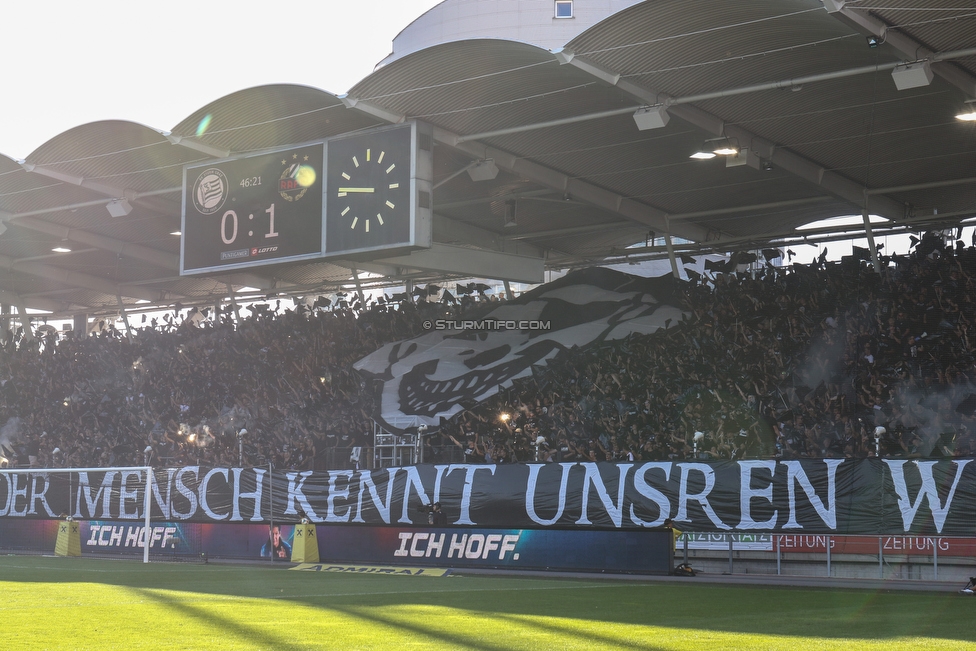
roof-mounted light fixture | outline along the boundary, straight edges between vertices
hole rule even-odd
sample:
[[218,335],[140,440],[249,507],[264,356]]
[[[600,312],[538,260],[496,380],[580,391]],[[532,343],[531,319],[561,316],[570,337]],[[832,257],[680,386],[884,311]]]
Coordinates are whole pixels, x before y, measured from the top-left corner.
[[705,144],[711,143],[713,147],[713,152],[718,155],[730,156],[734,156],[739,153],[739,148],[734,141],[734,139],[727,138],[714,139],[709,141]]
[[517,200],[506,200],[504,206],[504,227],[517,227]]
[[717,155],[730,156],[736,156],[739,152],[739,148],[735,140],[727,137],[720,137],[706,140],[702,146],[694,153],[689,157],[699,160],[707,160],[713,158]]
[[466,171],[473,182],[477,182],[493,180],[497,177],[499,170],[493,159],[489,158],[478,162],[473,165],[468,167]]
[[716,154],[712,151],[706,146],[702,146],[694,153],[690,155],[690,158],[698,160],[708,160],[716,157]]
[[664,104],[654,106],[645,106],[638,109],[633,116],[639,130],[646,130],[660,128],[666,126],[669,120],[670,116]]
[[67,237],[63,237],[60,244],[58,246],[51,248],[52,252],[59,253],[69,253],[73,250],[69,246],[69,241]]
[[132,207],[128,200],[124,198],[120,199],[113,199],[106,204],[106,208],[111,216],[116,218],[126,216],[132,212]]
[[734,167],[748,165],[749,148],[742,148],[737,153],[726,156],[726,167]]
[[976,99],[972,99],[966,101],[963,109],[955,115],[956,119],[963,121],[976,121]]
[[891,75],[896,87],[900,91],[919,87],[928,86],[932,81],[934,76],[930,64],[926,61],[899,65],[892,70]]

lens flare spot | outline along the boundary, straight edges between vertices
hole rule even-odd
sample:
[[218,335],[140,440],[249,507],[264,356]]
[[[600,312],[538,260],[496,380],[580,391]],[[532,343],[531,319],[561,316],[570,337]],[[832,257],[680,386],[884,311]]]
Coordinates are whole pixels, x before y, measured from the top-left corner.
[[212,114],[208,114],[202,118],[196,130],[196,136],[198,137],[202,136],[206,132],[209,127],[212,120]]
[[313,167],[306,165],[301,165],[296,175],[296,182],[302,187],[310,187],[316,181],[316,172]]

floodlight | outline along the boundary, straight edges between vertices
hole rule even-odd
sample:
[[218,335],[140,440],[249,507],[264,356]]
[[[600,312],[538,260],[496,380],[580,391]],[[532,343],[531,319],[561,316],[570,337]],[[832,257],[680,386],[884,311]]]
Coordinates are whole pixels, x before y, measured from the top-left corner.
[[725,138],[709,140],[707,144],[711,144],[713,153],[718,155],[733,156],[739,153],[739,149],[736,143],[734,143],[732,139]]
[[700,147],[696,152],[690,155],[690,158],[698,160],[706,160],[710,159],[715,158],[716,154],[704,147]]
[[956,119],[964,121],[976,121],[976,100],[967,100],[964,107],[959,113],[955,115]]

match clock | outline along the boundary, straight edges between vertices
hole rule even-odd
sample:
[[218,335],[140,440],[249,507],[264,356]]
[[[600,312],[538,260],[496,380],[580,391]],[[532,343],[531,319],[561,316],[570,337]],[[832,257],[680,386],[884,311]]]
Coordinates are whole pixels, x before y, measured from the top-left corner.
[[413,124],[359,133],[328,141],[326,159],[326,254],[343,253],[413,245],[416,198],[415,170],[415,141]]
[[186,166],[184,172],[180,274],[188,275],[316,258],[323,254],[322,229],[324,143],[320,142],[271,152]]

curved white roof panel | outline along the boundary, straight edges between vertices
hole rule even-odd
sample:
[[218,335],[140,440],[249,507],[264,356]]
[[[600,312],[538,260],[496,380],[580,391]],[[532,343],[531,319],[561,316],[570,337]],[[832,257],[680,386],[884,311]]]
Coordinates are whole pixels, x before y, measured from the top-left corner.
[[554,0],[445,0],[429,10],[401,31],[393,41],[393,52],[376,66],[379,68],[412,53],[438,44],[466,39],[493,38],[525,42],[549,50],[560,48],[574,37],[607,17],[640,1],[636,0],[571,0],[571,17],[557,17]]
[[[144,301],[207,305],[226,295],[228,286],[307,295],[349,286],[352,268],[384,278],[374,285],[457,277],[413,262],[410,255],[388,259],[319,260],[202,277],[178,276],[182,165],[316,140],[413,119],[433,124],[432,237],[435,244],[465,256],[517,256],[554,269],[619,260],[625,247],[638,244],[646,255],[663,255],[663,233],[693,241],[678,249],[731,251],[802,235],[795,228],[810,221],[868,211],[890,220],[875,230],[945,227],[976,215],[976,125],[954,119],[966,99],[976,98],[976,17],[952,0],[887,0],[882,7],[859,9],[851,1],[829,13],[820,0],[656,0],[632,5],[595,22],[553,51],[515,38],[466,38],[419,49],[390,61],[340,97],[309,86],[279,84],[241,90],[204,105],[168,131],[116,120],[84,124],[54,137],[22,161],[0,159],[0,300],[58,312],[111,313]],[[740,165],[688,159],[707,139],[726,136],[749,152]],[[649,104],[666,111],[667,125],[640,131],[633,111]],[[898,90],[891,73],[908,62],[924,70],[914,87]],[[475,162],[490,158],[499,171],[495,177],[477,182],[464,172]],[[532,3],[499,1],[478,4],[511,8]],[[431,13],[464,6],[460,1],[440,4]],[[866,35],[884,42],[869,48]]]

